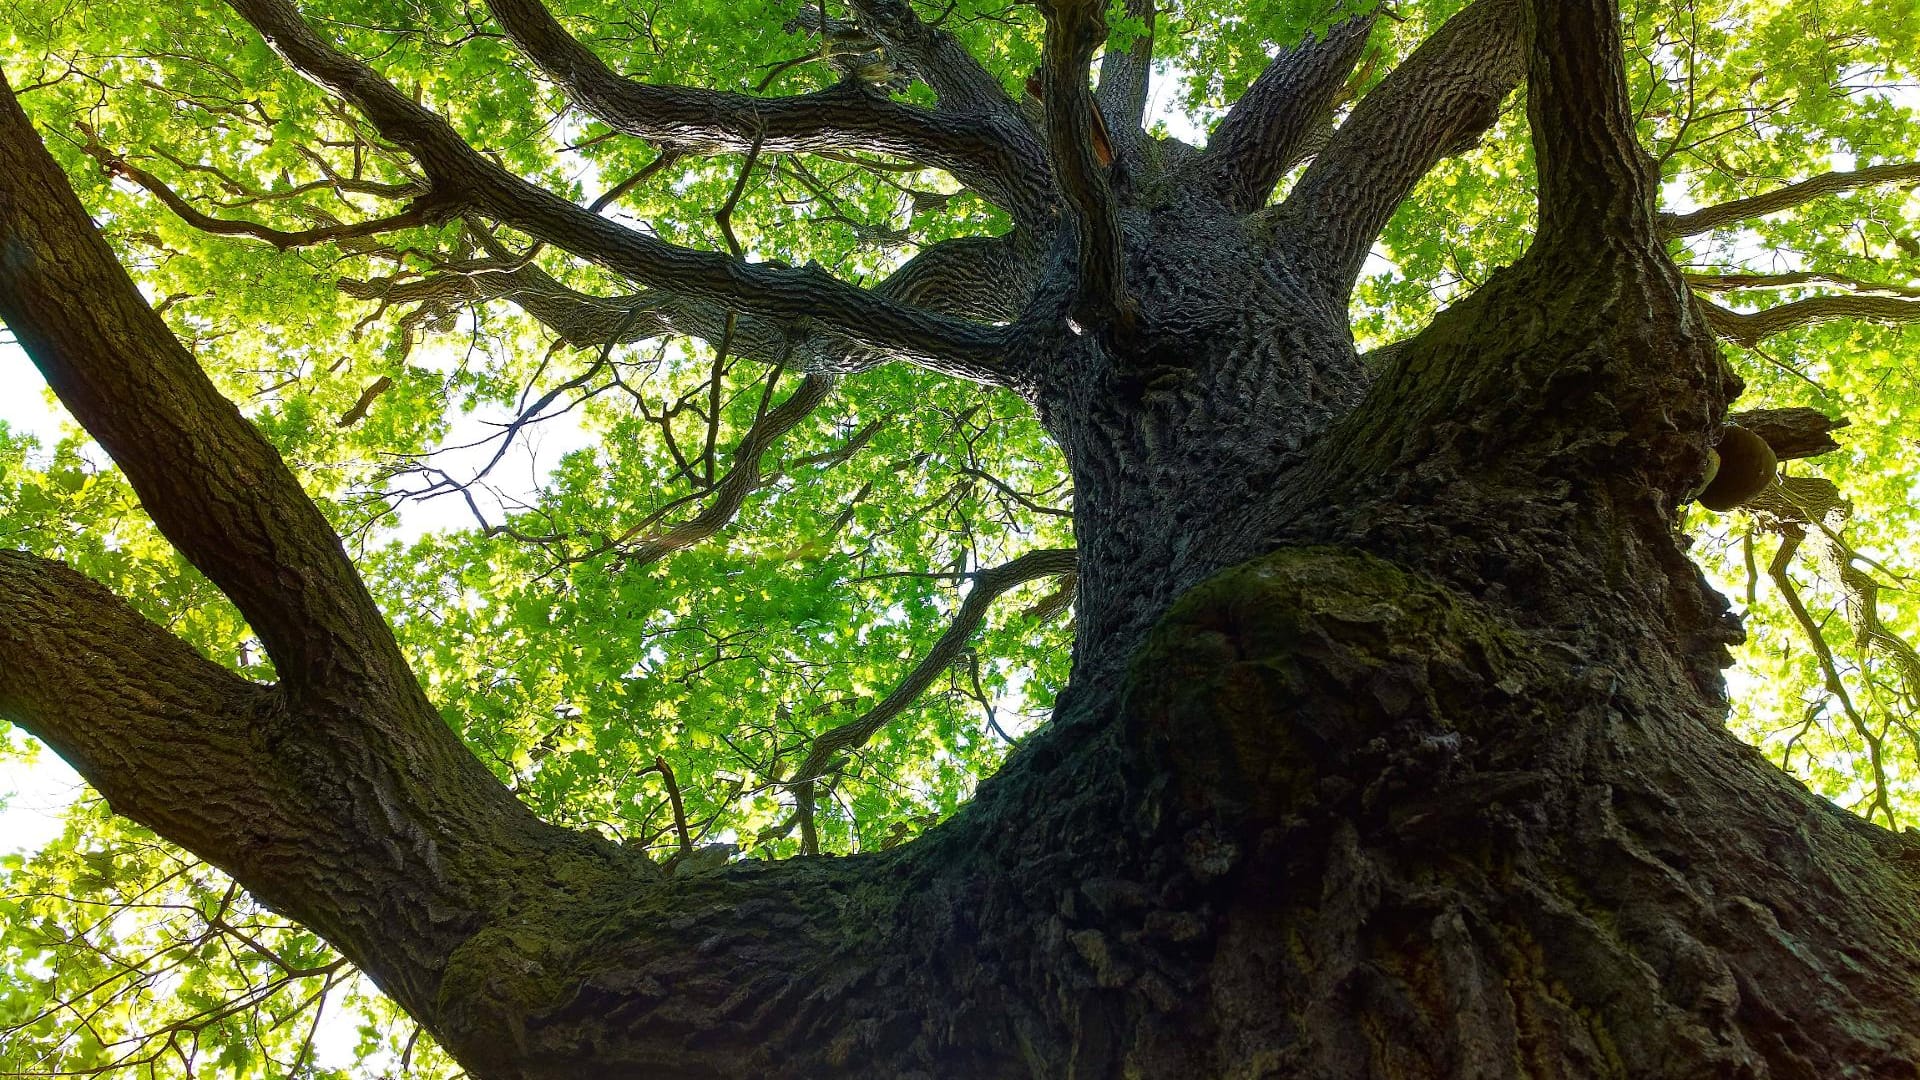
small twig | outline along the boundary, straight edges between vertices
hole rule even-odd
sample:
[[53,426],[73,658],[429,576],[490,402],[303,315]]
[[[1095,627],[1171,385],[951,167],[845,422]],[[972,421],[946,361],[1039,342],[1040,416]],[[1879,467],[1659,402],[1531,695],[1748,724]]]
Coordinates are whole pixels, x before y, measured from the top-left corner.
[[657,771],[662,777],[668,796],[674,821],[674,826],[681,854],[684,855],[692,851],[692,841],[687,822],[682,796],[674,773],[670,765],[663,756],[656,756],[652,765],[639,770],[639,775]]

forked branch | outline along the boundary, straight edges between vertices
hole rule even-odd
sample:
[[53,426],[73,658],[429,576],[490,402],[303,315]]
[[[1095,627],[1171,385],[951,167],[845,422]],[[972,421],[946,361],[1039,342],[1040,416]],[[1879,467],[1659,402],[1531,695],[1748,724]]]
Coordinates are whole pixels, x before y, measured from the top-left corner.
[[[732,355],[760,363],[798,362],[809,371],[844,374],[871,369],[894,358],[894,354],[829,334],[812,335],[797,350],[790,322],[751,315],[737,315],[728,334],[730,309],[724,303],[691,298],[663,289],[600,297],[564,286],[525,257],[493,256],[485,259],[450,261],[438,272],[419,278],[342,279],[339,288],[349,296],[383,305],[423,305],[442,311],[458,306],[507,300],[576,348],[597,348],[670,335],[690,336],[715,344],[726,337]],[[872,289],[877,296],[942,313],[985,320],[1012,320],[1029,289],[1032,271],[1011,240],[993,237],[956,237],[925,248]],[[952,376],[984,383],[1001,383],[1010,375],[1001,365],[979,366],[964,360],[943,360],[925,365]]]
[[336,93],[360,110],[381,134],[416,157],[437,191],[443,191],[530,235],[599,264],[638,283],[788,322],[817,323],[861,344],[935,366],[962,365],[979,373],[995,370],[1009,340],[1009,332],[897,303],[834,278],[816,265],[801,268],[743,263],[724,254],[681,247],[624,227],[514,175],[466,143],[445,120],[402,93],[364,63],[340,52],[318,35],[286,0],[232,0],[232,6],[297,70]]
[[146,301],[99,234],[9,91],[0,80],[0,242],[10,254],[0,262],[0,320],[4,320],[63,402],[122,468],[162,533],[237,604],[271,653],[283,679],[295,687],[318,686],[364,663],[409,679],[390,631],[327,522],[276,452],[220,393]]
[[767,153],[831,150],[863,150],[894,155],[952,172],[958,180],[1020,216],[1038,212],[1043,178],[1030,146],[1006,138],[1007,129],[971,112],[933,112],[890,100],[851,83],[796,97],[770,98],[642,82],[615,74],[593,51],[569,34],[538,0],[488,0],[488,8],[522,52],[577,103],[616,130],[672,147],[745,151],[757,144]]
[[8,552],[0,560],[0,710],[60,750],[123,810],[217,864],[269,904],[320,932],[412,1011],[431,1017],[442,966],[505,887],[501,868],[532,860],[559,835],[540,823],[465,748],[426,696],[330,525],[270,444],[219,393],[121,268],[13,98],[0,80],[0,273],[0,316],[67,407],[116,461],[162,533],[236,604],[275,661],[280,686],[258,688],[207,663],[99,587],[41,559]]
[[618,552],[621,564],[630,567],[644,566],[713,536],[738,515],[747,497],[761,484],[761,460],[769,447],[818,409],[828,398],[839,380],[834,375],[809,374],[788,398],[753,424],[734,451],[732,466],[713,488],[713,499],[693,519],[651,535],[643,535],[649,522],[637,524],[584,557],[591,558],[609,552]]
[[87,138],[81,149],[98,161],[106,172],[134,183],[157,198],[165,206],[192,227],[215,235],[251,237],[283,250],[329,243],[344,244],[389,232],[423,225],[452,208],[436,205],[431,195],[419,197],[406,209],[386,217],[345,224],[334,224],[290,231],[249,220],[217,217],[202,211],[160,179],[110,151],[93,139],[91,129],[82,129]]
[[[920,19],[907,0],[850,0],[849,6],[861,24],[894,56],[904,58],[912,73],[936,93],[940,112],[987,117],[997,121],[1013,121],[1013,130],[1024,130],[1016,105],[996,76],[990,72],[951,34]],[[1034,167],[1041,164],[1043,151],[1038,143],[1022,139],[1022,153]]]
[[1274,213],[1280,251],[1307,270],[1308,280],[1322,280],[1328,293],[1342,299],[1351,291],[1371,245],[1401,202],[1438,162],[1469,147],[1496,121],[1501,103],[1525,75],[1530,23],[1526,0],[1478,0],[1449,20],[1362,100]]
[[1308,40],[1277,55],[1216,128],[1206,152],[1211,182],[1228,205],[1244,213],[1264,206],[1279,178],[1321,144],[1331,127],[1336,104],[1347,79],[1364,52],[1375,18],[1372,13],[1339,22],[1321,40]]
[[810,783],[823,776],[838,757],[864,746],[875,734],[914,703],[959,656],[999,596],[1024,583],[1046,577],[1073,573],[1078,565],[1077,553],[1071,549],[1038,549],[1008,562],[973,574],[972,588],[948,627],[924,657],[879,703],[857,718],[816,736],[800,766],[785,781],[792,786]]

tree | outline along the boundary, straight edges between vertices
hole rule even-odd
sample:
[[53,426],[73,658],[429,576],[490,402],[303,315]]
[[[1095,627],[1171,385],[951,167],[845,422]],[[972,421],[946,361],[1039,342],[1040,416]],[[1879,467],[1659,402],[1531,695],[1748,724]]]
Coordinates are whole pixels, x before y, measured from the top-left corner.
[[[949,26],[895,0],[785,11],[805,49],[744,94],[624,76],[609,57],[731,43],[663,44],[647,13],[552,12],[532,0],[409,13],[231,0],[232,12],[189,27],[22,15],[52,144],[94,169],[94,190],[158,304],[143,298],[9,92],[0,126],[0,316],[119,470],[166,541],[233,604],[229,614],[191,576],[141,610],[55,557],[0,551],[0,713],[54,747],[122,814],[204,859],[367,973],[473,1075],[1908,1075],[1920,1068],[1914,843],[1817,798],[1724,730],[1726,653],[1742,629],[1687,555],[1680,520],[1743,383],[1721,352],[1844,320],[1911,320],[1897,194],[1920,167],[1859,157],[1911,150],[1891,98],[1840,91],[1718,113],[1713,11],[1618,11],[1600,0],[1476,0],[1453,14],[1349,12],[1193,34],[1131,0],[1115,16],[1083,0]],[[454,369],[435,389],[523,404],[508,440],[570,396],[624,398],[607,447],[566,459],[552,504],[498,518],[455,477],[392,466],[467,498],[485,531],[365,558],[385,609],[343,546],[385,511],[323,473],[334,438],[416,448],[445,430],[410,350],[443,329],[464,329],[507,366]],[[1022,667],[984,665],[966,646],[996,597],[1025,585],[1043,618],[1071,578],[1071,673],[1050,717],[950,819],[965,779],[935,780],[933,806],[861,795],[917,737],[943,736],[964,765],[991,760],[980,725],[888,732],[930,685],[964,670],[987,708],[1043,676],[1048,639],[999,625]],[[1357,349],[1352,302],[1377,241],[1431,259],[1448,197],[1408,210],[1415,188],[1503,123],[1532,137],[1467,203],[1516,223],[1470,242],[1448,306],[1382,348]],[[913,605],[846,618],[823,593],[783,593],[794,629],[860,633],[914,659],[896,685],[696,608],[703,571],[753,591],[831,559],[848,532],[917,575]],[[1842,193],[1860,192],[1890,278],[1845,272],[1817,238],[1791,271],[1680,270],[1679,244],[1785,210],[1843,218]],[[928,550],[910,519],[875,528],[873,486],[909,493],[934,454],[850,467],[891,422],[935,426],[960,519],[1007,514],[1006,561],[983,567],[976,539]],[[1775,581],[1825,649],[1785,569],[1808,538],[1871,608],[1830,481],[1796,473],[1754,503],[1783,537]],[[1245,83],[1201,149],[1142,129],[1155,51],[1165,39],[1185,70]],[[1767,31],[1827,51],[1791,78],[1879,86],[1917,16],[1826,32],[1790,16]],[[748,657],[782,658],[841,709],[800,716],[756,681],[697,706],[656,684]],[[681,708],[750,712],[731,786],[709,767],[687,792],[671,760],[675,735],[701,745]],[[582,606],[607,612],[597,630],[518,661],[464,646]],[[788,234],[795,191],[818,224],[919,250],[898,265],[840,246],[837,276]],[[1789,459],[1832,448],[1833,419],[1803,408],[1748,418]],[[751,504],[789,527],[788,551],[696,555]],[[319,947],[293,938],[250,957],[274,989],[339,972]],[[268,351],[304,385],[243,418],[194,353],[240,394]],[[1771,183],[1754,147],[1793,140],[1857,160]],[[1072,549],[1060,545],[1062,501],[1013,405],[1029,406],[1070,476]],[[715,241],[681,210],[638,228],[602,212],[631,195],[712,209]],[[142,557],[134,533],[63,553],[109,580]],[[188,904],[215,944],[250,941],[228,892]],[[666,398],[648,396],[634,343],[684,334],[711,346],[659,357]],[[729,860],[694,837],[726,813],[736,840],[803,858]],[[584,827],[644,784],[664,812]],[[1897,616],[1866,612],[1864,642],[1898,660]],[[839,394],[871,397],[843,426],[806,427]],[[820,856],[879,819],[900,843]],[[1662,184],[1682,175],[1709,206],[1662,212]],[[299,337],[223,341],[268,310]],[[451,628],[416,614],[461,599],[489,616]],[[804,473],[827,493],[805,513],[778,508]],[[1888,825],[1904,773],[1873,758]],[[698,637],[697,646],[616,632],[623,619]],[[904,238],[867,216],[904,205],[921,213]],[[185,1023],[153,1053],[193,1071]],[[1748,312],[1753,289],[1825,289]],[[399,311],[382,349],[355,338],[377,315]],[[118,483],[66,465],[71,495]],[[1903,692],[1863,659],[1854,683]],[[150,615],[227,656],[215,664]],[[96,1032],[82,1068],[113,1063]],[[938,584],[971,585],[944,613]]]

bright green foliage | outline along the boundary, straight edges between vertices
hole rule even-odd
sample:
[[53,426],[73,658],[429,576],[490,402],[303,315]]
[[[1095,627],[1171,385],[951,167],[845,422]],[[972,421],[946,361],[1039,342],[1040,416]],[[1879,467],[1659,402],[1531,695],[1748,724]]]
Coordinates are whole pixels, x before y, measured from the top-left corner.
[[[662,769],[671,768],[695,843],[733,843],[755,859],[797,852],[792,798],[778,782],[816,735],[869,709],[924,655],[964,597],[960,576],[1039,546],[1070,546],[1070,492],[1058,456],[1021,400],[898,365],[857,376],[763,455],[761,484],[716,536],[642,566],[618,550],[698,514],[744,433],[800,380],[698,343],[620,345],[592,377],[561,393],[474,491],[478,522],[455,492],[426,505],[394,498],[436,479],[407,469],[444,442],[465,443],[598,362],[505,304],[379,305],[343,295],[340,282],[416,279],[526,238],[450,224],[292,250],[196,229],[103,161],[125,159],[213,216],[291,231],[400,213],[414,175],[401,155],[353,145],[359,121],[286,67],[220,4],[0,2],[0,63],[126,262],[220,386],[272,438],[343,533],[445,715],[496,773],[545,817],[669,855],[679,848]],[[6,859],[0,903],[0,1072],[183,1076],[448,1075],[451,1065],[312,936],[265,913],[217,874],[84,798],[60,838],[34,855]],[[1630,5],[1630,78],[1670,211],[1720,203],[1830,170],[1920,159],[1913,84],[1920,81],[1920,8],[1907,4],[1704,1]],[[1825,795],[1905,825],[1920,811],[1920,672],[1858,644],[1836,587],[1804,559],[1791,567],[1859,720],[1850,720],[1765,570],[1779,537],[1753,515],[1693,513],[1698,555],[1749,617],[1732,722]],[[1053,578],[1004,596],[963,660],[849,762],[820,801],[820,847],[841,853],[892,846],[949,813],[1047,711],[1064,678],[1071,616],[1034,609],[1063,583]],[[586,118],[516,60],[478,3],[321,0],[302,10],[516,172],[585,203],[648,166],[657,152]],[[1726,350],[1750,387],[1740,406],[1807,404],[1851,419],[1843,451],[1789,469],[1829,477],[1854,506],[1843,535],[1882,585],[1877,616],[1892,637],[1920,642],[1920,608],[1901,587],[1914,565],[1918,327],[1836,320]],[[78,435],[46,448],[0,427],[0,541],[67,560],[226,664],[264,681],[272,675],[233,609],[159,538],[103,455]],[[772,154],[755,162],[732,218],[749,258],[820,263],[845,279],[874,281],[926,242],[1007,228],[1000,212],[941,173]],[[1523,93],[1480,147],[1442,164],[1393,220],[1355,297],[1363,346],[1406,335],[1524,249],[1533,213]],[[786,95],[832,83],[811,35],[782,29],[801,9],[780,0],[564,3],[553,9],[619,70],[656,81]],[[1883,184],[1673,242],[1676,259],[1692,274],[1815,272],[1906,288],[1920,281],[1920,203],[1910,187]],[[1256,77],[1272,51],[1329,24],[1332,6],[1188,0],[1163,6],[1155,32],[1158,107],[1208,124]],[[689,156],[663,167],[608,209],[675,242],[724,251],[713,217],[740,180],[742,156]],[[960,0],[929,6],[1016,94],[1038,57],[1042,22],[1033,7]],[[1462,4],[1444,0],[1392,6],[1350,91],[1361,95]],[[532,262],[564,286],[604,297],[632,291],[602,271],[541,250]],[[1737,311],[1845,289],[1816,283],[1702,294]],[[426,462],[463,481],[494,455],[492,444]],[[1114,7],[1117,45],[1141,32]]]

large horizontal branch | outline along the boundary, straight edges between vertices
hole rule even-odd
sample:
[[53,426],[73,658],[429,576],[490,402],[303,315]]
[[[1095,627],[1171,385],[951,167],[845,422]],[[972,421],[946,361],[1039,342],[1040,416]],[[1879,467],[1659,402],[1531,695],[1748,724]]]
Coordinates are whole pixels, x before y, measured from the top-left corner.
[[1661,235],[1668,237],[1691,236],[1768,214],[1788,210],[1824,196],[1848,192],[1862,187],[1893,183],[1908,184],[1920,183],[1920,162],[1872,166],[1858,170],[1829,172],[1758,195],[1735,200],[1683,214],[1659,214],[1658,224]]
[[1743,346],[1752,346],[1772,335],[1830,321],[1853,319],[1882,323],[1902,323],[1920,320],[1920,301],[1873,296],[1844,295],[1812,297],[1781,304],[1751,313],[1740,313],[1707,301],[1699,301],[1712,328],[1722,336]]
[[970,591],[948,627],[924,657],[880,702],[856,719],[816,736],[799,768],[786,781],[793,785],[819,779],[837,757],[861,747],[890,721],[908,708],[960,654],[995,602],[1003,594],[1017,586],[1040,578],[1072,573],[1078,565],[1078,555],[1073,549],[1040,549],[1026,553],[1010,562],[974,573]]
[[1730,414],[1725,422],[1747,429],[1760,436],[1782,461],[1816,456],[1839,449],[1839,444],[1832,435],[1833,431],[1849,426],[1850,421],[1844,418],[1830,418],[1818,409],[1807,407],[1785,407],[1751,410]]
[[1318,41],[1311,38],[1297,46],[1280,52],[1235,104],[1214,131],[1205,156],[1209,181],[1229,205],[1245,213],[1263,207],[1281,176],[1321,144],[1331,129],[1336,103],[1369,38],[1376,15],[1371,13],[1342,21]]
[[1531,24],[1525,0],[1478,0],[1449,20],[1360,102],[1274,213],[1280,249],[1341,298],[1351,290],[1373,242],[1402,201],[1438,162],[1471,146],[1496,121],[1501,103],[1525,76]]
[[[670,335],[692,336],[716,345],[725,338],[733,355],[763,363],[795,363],[809,371],[849,373],[870,369],[891,359],[889,354],[829,335],[818,335],[797,346],[785,323],[756,316],[729,317],[729,309],[721,303],[686,298],[665,290],[602,297],[571,289],[525,259],[492,259],[451,263],[440,272],[417,278],[343,279],[339,288],[349,296],[386,305],[425,305],[439,309],[502,300],[512,303],[575,348],[596,348]],[[873,289],[879,295],[935,311],[972,318],[998,320],[1015,318],[1031,273],[1011,239],[962,236],[938,243],[919,253]],[[1005,377],[1000,369],[977,369],[958,363],[940,368],[945,374],[995,384]]]
[[1577,259],[1602,239],[1617,238],[1642,246],[1655,235],[1652,216],[1658,181],[1652,163],[1637,141],[1627,85],[1618,6],[1613,0],[1532,0],[1536,27],[1529,74],[1528,106],[1538,173],[1539,224],[1536,242],[1545,247],[1563,245]]
[[488,0],[488,8],[518,47],[581,106],[618,131],[677,148],[775,152],[862,150],[891,154],[944,169],[1021,220],[1036,221],[1047,203],[1043,165],[1030,138],[1009,137],[1018,130],[979,114],[935,112],[896,102],[849,82],[799,97],[771,98],[643,82],[617,75],[590,49],[569,34],[538,0]]
[[286,0],[231,0],[233,6],[294,68],[354,104],[383,136],[414,156],[438,190],[528,234],[594,262],[636,282],[783,321],[822,326],[863,345],[944,370],[957,366],[983,373],[997,370],[1010,340],[1010,332],[902,304],[838,280],[816,266],[798,268],[742,262],[720,253],[687,249],[629,229],[513,175],[465,142],[443,118],[413,101],[362,62],[345,55],[320,38]]
[[1107,168],[1096,149],[1096,137],[1105,133],[1089,83],[1092,54],[1106,39],[1105,0],[1050,0],[1042,5],[1048,26],[1040,73],[1048,147],[1057,183],[1070,211],[1078,253],[1073,308],[1075,318],[1091,331],[1130,333],[1137,315],[1127,291],[1123,242],[1114,193]]
[[1702,291],[1719,292],[1736,290],[1790,288],[1808,285],[1824,284],[1841,286],[1862,294],[1876,293],[1909,298],[1920,298],[1920,287],[1871,281],[1837,273],[1817,271],[1794,271],[1775,273],[1686,273],[1683,278],[1691,288]]

